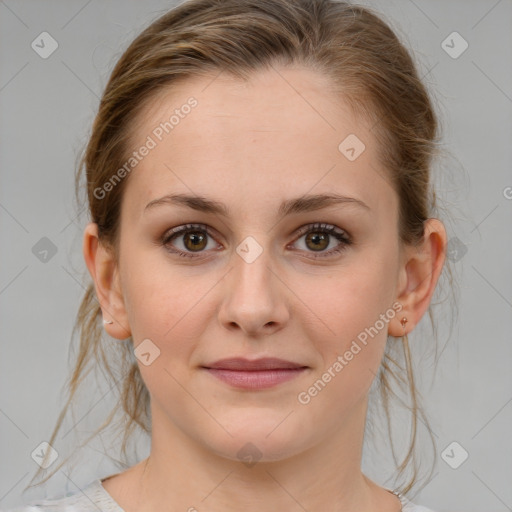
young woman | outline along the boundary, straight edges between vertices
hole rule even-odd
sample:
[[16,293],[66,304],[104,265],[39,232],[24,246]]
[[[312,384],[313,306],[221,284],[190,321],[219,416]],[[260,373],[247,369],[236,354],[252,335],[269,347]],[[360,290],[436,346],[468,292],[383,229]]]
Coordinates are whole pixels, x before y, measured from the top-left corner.
[[[415,432],[418,410],[407,337],[427,311],[445,262],[446,235],[443,223],[432,215],[436,206],[429,175],[437,138],[437,118],[411,57],[390,28],[368,9],[332,0],[188,0],[162,16],[141,33],[120,58],[104,91],[81,167],[86,175],[90,217],[83,239],[83,254],[92,280],[77,318],[82,340],[70,391],[71,400],[88,359],[120,370],[120,404],[128,420],[125,436],[136,423],[151,434],[150,456],[126,470],[91,482],[82,492],[36,503],[20,510],[113,511],[268,511],[419,512],[428,510],[405,497],[413,482],[398,489],[380,485],[362,473],[361,462],[369,391],[375,380],[386,402],[393,379],[403,380],[413,399],[411,429]],[[103,347],[119,340],[119,357],[105,361]],[[403,349],[403,367],[389,355]],[[401,470],[411,461],[410,450]]]

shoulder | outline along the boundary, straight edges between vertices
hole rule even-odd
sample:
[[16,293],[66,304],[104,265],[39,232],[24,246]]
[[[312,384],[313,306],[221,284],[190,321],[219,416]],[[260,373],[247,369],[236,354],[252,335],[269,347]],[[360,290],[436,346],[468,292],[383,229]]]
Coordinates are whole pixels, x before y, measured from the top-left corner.
[[100,479],[96,479],[87,485],[84,489],[69,493],[67,495],[56,498],[35,500],[25,505],[7,510],[1,510],[0,512],[98,512],[99,509],[103,512],[124,512],[122,508],[114,501],[102,486]]

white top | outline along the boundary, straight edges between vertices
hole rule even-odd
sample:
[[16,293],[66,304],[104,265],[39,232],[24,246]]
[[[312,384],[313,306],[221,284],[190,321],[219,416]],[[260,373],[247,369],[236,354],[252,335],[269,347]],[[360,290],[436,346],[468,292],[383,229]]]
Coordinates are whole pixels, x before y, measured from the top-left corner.
[[[46,499],[41,499],[33,501],[29,504],[0,512],[109,512],[125,512],[106,490],[100,481],[109,477],[105,477],[91,482],[81,491],[72,492],[60,498]],[[430,509],[413,503],[404,496],[399,496],[402,503],[402,512],[435,512]]]

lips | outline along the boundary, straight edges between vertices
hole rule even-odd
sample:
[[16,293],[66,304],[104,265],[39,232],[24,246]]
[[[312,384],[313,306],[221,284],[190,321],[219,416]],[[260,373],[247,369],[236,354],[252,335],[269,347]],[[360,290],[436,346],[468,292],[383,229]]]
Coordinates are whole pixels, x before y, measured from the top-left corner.
[[306,368],[306,366],[293,362],[276,358],[262,358],[254,360],[250,360],[243,358],[231,358],[227,359],[223,359],[204,366],[205,368],[212,369],[217,369],[239,371],[253,371],[276,370],[285,370]]
[[292,380],[307,371],[308,367],[297,363],[281,359],[273,358],[263,358],[255,360],[250,360],[243,358],[231,358],[217,361],[208,365],[203,367],[208,373],[220,381],[234,388],[253,392],[267,389]]

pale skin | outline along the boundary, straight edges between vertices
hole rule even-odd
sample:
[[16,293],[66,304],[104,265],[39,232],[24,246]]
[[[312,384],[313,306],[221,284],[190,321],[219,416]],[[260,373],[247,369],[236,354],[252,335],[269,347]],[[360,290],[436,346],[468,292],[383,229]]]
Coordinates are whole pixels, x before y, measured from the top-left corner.
[[[378,159],[375,137],[368,125],[328,88],[327,77],[298,66],[256,72],[248,84],[225,75],[193,78],[159,95],[136,124],[132,147],[139,148],[157,125],[194,95],[199,104],[134,168],[127,181],[121,208],[119,265],[108,248],[97,241],[97,226],[90,222],[84,233],[83,252],[105,318],[114,322],[104,326],[110,336],[121,340],[131,336],[135,347],[148,338],[160,349],[160,355],[148,366],[138,364],[151,397],[152,443],[149,458],[103,482],[105,488],[126,512],[190,510],[262,512],[269,510],[298,511],[399,512],[399,499],[361,473],[361,455],[369,389],[382,359],[388,337],[411,332],[426,312],[444,263],[447,233],[437,218],[426,221],[424,241],[419,247],[403,246],[398,239],[398,197]],[[280,357],[309,367],[297,378],[266,390],[250,391],[236,389],[208,374],[200,366],[219,359],[238,356],[247,358]],[[373,325],[397,300],[403,309],[305,406],[296,397],[311,386],[364,329]],[[365,203],[346,202],[307,212],[278,215],[281,202],[306,195],[336,193]],[[167,203],[144,209],[154,199],[177,193],[195,195],[226,204],[228,217]],[[329,234],[321,251],[297,229],[321,222],[345,231],[354,242],[336,254],[331,251],[344,244]],[[192,223],[207,225],[211,232],[196,251],[187,234],[179,234],[166,246],[193,255],[192,259],[173,254],[159,241],[169,229]],[[356,134],[367,148],[351,162],[337,148],[349,134]],[[237,253],[237,246],[249,236],[256,240],[263,252],[250,264]],[[251,468],[241,462],[236,453],[249,442],[257,447],[262,458]],[[408,319],[405,329],[400,322],[404,316]]]

